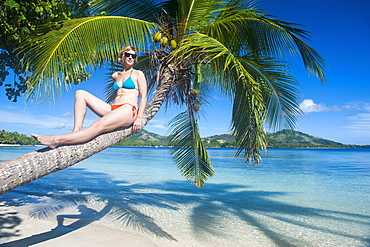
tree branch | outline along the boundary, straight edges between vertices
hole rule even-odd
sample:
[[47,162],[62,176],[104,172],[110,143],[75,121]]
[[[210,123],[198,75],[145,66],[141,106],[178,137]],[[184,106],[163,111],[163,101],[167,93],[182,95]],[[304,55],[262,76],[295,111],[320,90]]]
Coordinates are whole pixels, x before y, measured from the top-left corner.
[[[0,163],[0,194],[5,193],[15,188],[57,171],[67,168],[107,148],[132,135],[133,134],[131,126],[130,127],[120,128],[110,132],[104,133],[85,143],[61,146],[54,149],[44,148],[21,156],[12,160],[5,161]],[[143,115],[142,127],[144,126],[156,115],[166,98],[172,82],[170,73],[163,78],[163,83],[157,88],[156,93],[149,103],[147,105]]]

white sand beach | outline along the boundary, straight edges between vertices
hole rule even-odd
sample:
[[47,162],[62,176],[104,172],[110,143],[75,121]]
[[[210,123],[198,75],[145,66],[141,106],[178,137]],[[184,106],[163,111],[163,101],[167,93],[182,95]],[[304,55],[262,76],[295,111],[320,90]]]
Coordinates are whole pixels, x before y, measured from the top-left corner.
[[[0,237],[0,246],[20,247],[31,246],[60,247],[64,246],[85,247],[99,247],[104,246],[108,247],[125,246],[135,247],[158,246],[143,235],[130,231],[119,230],[100,226],[98,222],[91,224],[87,224],[83,222],[78,223],[79,219],[65,217],[63,221],[63,225],[59,225],[55,216],[47,219],[40,219],[30,218],[27,206],[13,207],[15,206],[6,206],[4,202],[0,202],[0,224],[1,228]],[[79,216],[77,210],[69,210],[62,215]]]
[[[91,247],[106,246],[130,246],[135,247],[158,246],[142,235],[130,231],[126,231],[103,227],[98,224],[89,224],[82,227],[75,224],[79,219],[68,218],[64,219],[63,226],[59,225],[56,219],[38,219],[30,218],[27,212],[27,207],[15,207],[5,206],[3,202],[0,205],[0,214],[2,217],[2,237],[0,241],[1,246],[23,247],[26,246],[51,246],[55,247],[70,246],[83,247],[87,246]],[[78,212],[74,212],[70,210],[71,215],[78,215]]]
[[[130,227],[114,227],[115,223],[113,218],[105,217],[101,219],[94,219],[94,214],[91,209],[92,205],[87,206],[83,205],[66,209],[56,215],[40,219],[31,217],[32,205],[24,206],[9,206],[4,202],[0,202],[0,246],[5,247],[23,247],[27,246],[50,247],[71,247],[118,247],[186,247],[212,247],[216,245],[221,247],[232,246],[271,247],[276,245],[269,238],[259,233],[257,229],[245,226],[245,236],[236,239],[231,236],[227,237],[230,233],[224,232],[219,235],[211,237],[209,234],[184,234],[184,229],[188,227],[181,224],[175,227],[170,222],[164,231],[153,234],[141,229]],[[168,215],[168,218],[173,219],[174,215]],[[217,225],[213,231],[219,231]],[[82,206],[82,210],[78,209]],[[108,223],[112,220],[111,224]]]

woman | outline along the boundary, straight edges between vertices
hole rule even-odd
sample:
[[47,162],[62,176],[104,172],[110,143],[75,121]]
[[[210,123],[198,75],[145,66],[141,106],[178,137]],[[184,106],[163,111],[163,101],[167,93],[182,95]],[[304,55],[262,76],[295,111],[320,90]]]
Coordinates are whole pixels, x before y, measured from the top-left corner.
[[[134,62],[137,56],[135,48],[131,46],[126,46],[121,51],[119,55],[119,59],[123,64],[123,71],[111,74],[114,81],[113,87],[116,91],[116,96],[113,104],[110,105],[91,94],[83,90],[78,90],[75,95],[74,116],[74,128],[72,133],[64,135],[41,135],[31,134],[38,142],[51,148],[55,148],[60,145],[67,144],[73,144],[82,143],[90,140],[99,134],[113,130],[118,128],[132,125],[132,131],[135,133],[139,132],[142,127],[141,124],[143,113],[146,105],[147,95],[147,86],[145,76],[142,71],[133,69]],[[86,107],[88,107],[101,118],[93,123],[89,128],[82,129],[83,124],[86,113]],[[140,108],[138,108],[138,98],[140,95]]]

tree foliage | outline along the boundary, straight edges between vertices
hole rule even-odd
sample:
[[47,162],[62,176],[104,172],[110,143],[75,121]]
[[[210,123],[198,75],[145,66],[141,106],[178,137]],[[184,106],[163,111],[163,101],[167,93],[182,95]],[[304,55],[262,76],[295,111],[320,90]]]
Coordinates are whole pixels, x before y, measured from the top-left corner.
[[18,132],[8,132],[4,130],[3,130],[1,131],[0,132],[0,144],[10,144],[29,145],[34,145],[39,144],[34,139],[23,134],[19,134]]
[[[89,0],[70,0],[66,1],[60,0],[42,0],[34,1],[12,0],[5,0],[0,3],[0,68],[0,86],[5,86],[8,99],[16,102],[19,96],[25,92],[27,88],[26,82],[28,73],[23,71],[22,66],[22,60],[24,53],[17,53],[15,52],[21,43],[33,37],[42,35],[52,30],[59,29],[62,25],[62,21],[85,16],[88,16]],[[13,82],[5,83],[7,77],[12,76]]]
[[[223,1],[219,0],[164,0],[136,1],[114,0],[108,1],[96,0],[92,6],[92,13],[105,11],[108,16],[77,18],[63,22],[63,27],[23,43],[21,51],[25,53],[25,67],[30,73],[27,83],[27,91],[30,98],[53,98],[56,92],[61,93],[69,84],[77,82],[84,71],[111,63],[115,64],[120,47],[128,43],[141,50],[138,67],[146,71],[151,88],[155,89],[162,86],[168,87],[166,105],[179,104],[187,109],[178,115],[169,127],[173,137],[172,141],[174,161],[184,176],[198,186],[202,186],[207,178],[213,175],[214,171],[207,153],[201,141],[198,124],[198,120],[202,113],[207,100],[209,90],[216,88],[233,102],[231,130],[235,137],[235,142],[239,149],[237,155],[243,153],[246,159],[258,164],[260,159],[260,150],[267,147],[265,124],[273,128],[289,127],[294,129],[299,111],[298,81],[290,75],[290,66],[283,61],[287,55],[299,55],[308,73],[324,81],[324,61],[318,53],[306,43],[310,34],[297,24],[286,22],[265,14],[254,6],[254,1],[242,0]],[[112,99],[112,92],[107,92],[107,98]]]

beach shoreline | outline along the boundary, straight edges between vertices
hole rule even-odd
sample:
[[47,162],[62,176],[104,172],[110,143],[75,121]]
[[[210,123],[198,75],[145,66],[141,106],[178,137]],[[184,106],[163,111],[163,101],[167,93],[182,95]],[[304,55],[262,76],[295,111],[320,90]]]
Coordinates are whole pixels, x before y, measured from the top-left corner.
[[25,146],[23,147],[30,146],[34,146],[32,145],[27,145],[13,144],[0,144],[0,147],[20,147],[18,146],[22,147]]
[[44,145],[31,145],[15,144],[0,144],[0,147],[41,147]]

